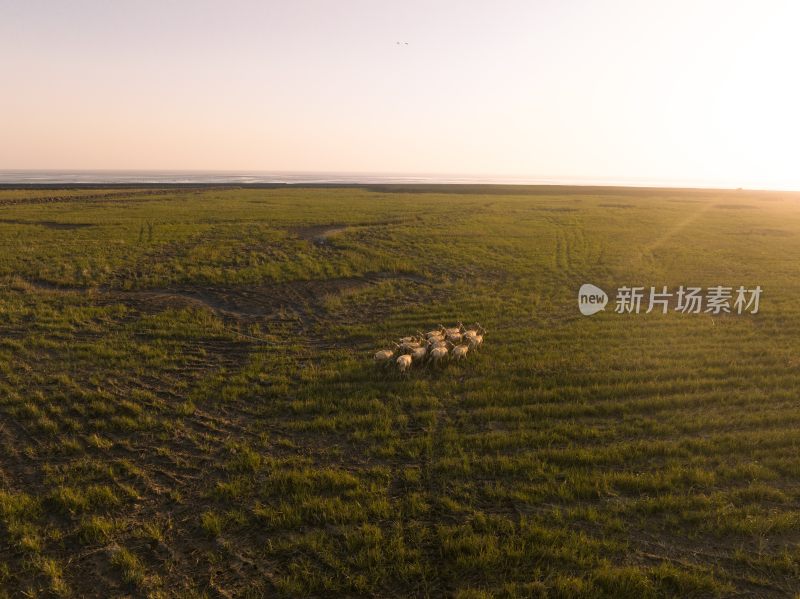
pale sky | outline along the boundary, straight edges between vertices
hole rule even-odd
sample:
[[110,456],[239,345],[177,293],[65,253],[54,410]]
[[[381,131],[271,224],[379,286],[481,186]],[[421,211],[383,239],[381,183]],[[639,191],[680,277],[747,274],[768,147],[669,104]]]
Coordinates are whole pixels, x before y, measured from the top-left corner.
[[701,181],[731,185],[800,189],[800,34],[800,3],[788,0],[427,0],[231,0],[214,2],[199,0],[0,0],[0,169],[180,169],[380,172],[599,178],[635,178],[663,182]]

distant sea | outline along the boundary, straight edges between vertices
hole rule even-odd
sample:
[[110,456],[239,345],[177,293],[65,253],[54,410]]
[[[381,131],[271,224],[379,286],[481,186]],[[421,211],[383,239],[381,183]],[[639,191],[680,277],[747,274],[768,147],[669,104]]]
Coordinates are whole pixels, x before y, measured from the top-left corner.
[[650,179],[551,177],[449,175],[340,172],[230,171],[190,171],[92,170],[0,170],[0,185],[46,185],[61,184],[70,185],[93,184],[190,184],[207,185],[211,184],[240,185],[271,183],[292,184],[463,184],[580,185],[650,187],[684,187],[729,188],[734,186],[704,181],[658,181]]

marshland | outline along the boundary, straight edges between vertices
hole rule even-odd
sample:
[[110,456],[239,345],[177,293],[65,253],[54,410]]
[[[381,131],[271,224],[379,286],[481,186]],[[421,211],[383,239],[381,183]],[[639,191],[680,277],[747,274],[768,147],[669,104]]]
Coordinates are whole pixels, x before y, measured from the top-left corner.
[[[0,191],[0,596],[379,596],[536,597],[793,596],[800,592],[800,402],[800,194],[738,191],[506,186],[364,186],[283,188],[9,189]],[[617,314],[612,307],[587,318],[578,312],[577,289],[588,282],[610,292],[624,285],[759,285],[764,289],[758,314]],[[451,346],[468,347],[468,354],[441,367],[412,366],[406,376],[374,364],[374,354],[407,336],[450,335],[461,324]],[[487,332],[481,347],[471,347],[466,330]]]

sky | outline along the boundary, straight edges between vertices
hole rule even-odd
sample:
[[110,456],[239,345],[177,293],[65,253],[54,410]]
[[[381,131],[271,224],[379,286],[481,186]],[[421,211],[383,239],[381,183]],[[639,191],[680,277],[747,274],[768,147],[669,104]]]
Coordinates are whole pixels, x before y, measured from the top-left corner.
[[427,0],[219,0],[70,0],[0,0],[0,169],[169,169],[449,174],[588,179],[621,179],[681,184],[691,182],[747,187],[800,189],[800,80],[798,76],[800,3],[789,0]]

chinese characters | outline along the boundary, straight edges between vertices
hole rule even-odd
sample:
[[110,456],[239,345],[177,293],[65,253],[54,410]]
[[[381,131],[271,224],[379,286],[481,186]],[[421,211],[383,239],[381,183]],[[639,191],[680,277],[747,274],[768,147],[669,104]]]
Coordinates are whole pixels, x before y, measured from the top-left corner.
[[749,289],[742,285],[737,288],[722,286],[708,287],[704,289],[700,287],[686,287],[682,285],[673,293],[665,286],[660,288],[650,287],[648,294],[645,287],[631,287],[625,286],[618,288],[615,300],[615,312],[621,314],[659,311],[665,314],[670,310],[683,313],[738,314],[748,313],[757,314],[759,310],[759,303],[762,290],[759,285]]

